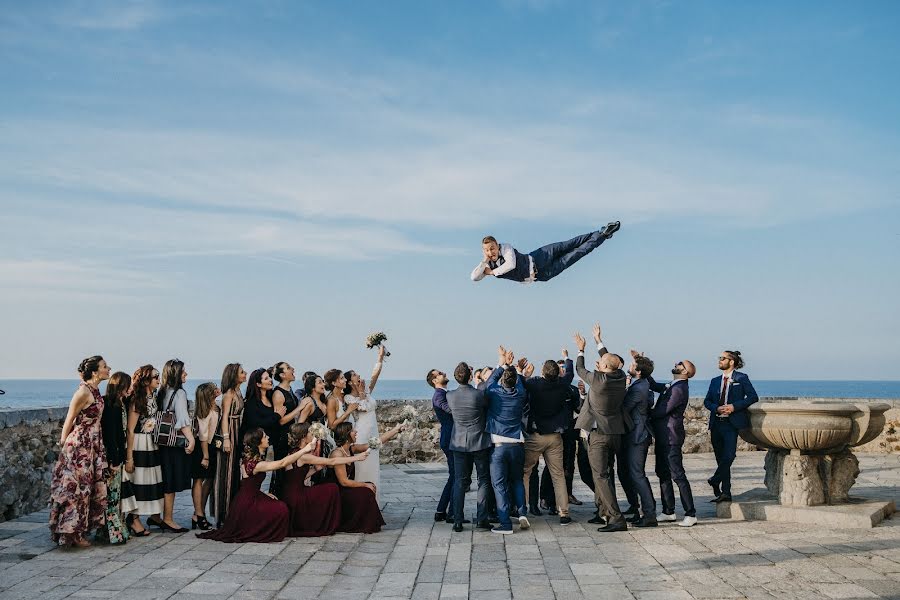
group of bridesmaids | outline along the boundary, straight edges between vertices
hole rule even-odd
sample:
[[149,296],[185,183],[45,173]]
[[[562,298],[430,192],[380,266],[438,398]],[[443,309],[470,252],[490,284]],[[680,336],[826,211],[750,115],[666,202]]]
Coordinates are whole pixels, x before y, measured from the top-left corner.
[[[384,523],[377,500],[380,475],[378,448],[405,428],[403,424],[379,435],[372,393],[382,369],[384,352],[381,348],[369,385],[353,371],[328,370],[322,377],[313,372],[304,373],[302,390],[294,391],[295,369],[285,361],[248,374],[238,362],[225,366],[220,387],[208,382],[197,387],[192,411],[183,385],[188,376],[183,361],[168,360],[161,372],[149,365],[138,368],[132,377],[123,372],[112,373],[102,356],[88,357],[77,367],[82,380],[72,399],[60,436],[60,450],[51,482],[50,529],[55,543],[86,548],[91,533],[110,543],[123,543],[131,536],[149,536],[148,525],[173,533],[187,532],[173,517],[175,494],[191,488],[194,508],[191,528],[204,530],[198,537],[226,542],[277,542],[289,536],[306,537],[330,535],[336,532],[376,533]],[[174,427],[184,435],[185,445],[157,445],[154,435],[160,410],[174,412]],[[268,493],[260,489],[269,472],[272,476]],[[205,515],[209,504],[216,529]],[[101,382],[108,380],[104,396],[100,392]]]

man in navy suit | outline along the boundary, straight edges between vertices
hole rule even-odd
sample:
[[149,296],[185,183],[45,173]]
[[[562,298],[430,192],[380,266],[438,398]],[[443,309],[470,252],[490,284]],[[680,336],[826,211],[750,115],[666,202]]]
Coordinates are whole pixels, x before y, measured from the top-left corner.
[[649,358],[633,353],[632,360],[628,372],[632,379],[627,389],[623,405],[623,411],[629,414],[633,424],[631,429],[623,438],[621,459],[625,464],[620,463],[618,467],[628,469],[628,480],[632,486],[633,492],[639,499],[640,513],[628,520],[638,527],[657,527],[656,506],[651,487],[645,472],[646,460],[650,443],[652,439],[649,414],[653,403],[653,393],[650,389],[648,378],[652,375],[654,364]]
[[671,371],[674,378],[668,385],[655,382],[651,376],[647,378],[651,390],[660,394],[651,412],[651,425],[654,438],[655,456],[655,470],[660,482],[660,492],[662,507],[662,513],[656,516],[659,522],[676,522],[673,482],[677,485],[685,515],[679,526],[690,527],[697,523],[696,512],[691,488],[684,469],[682,447],[685,440],[684,413],[688,405],[689,395],[689,387],[688,380],[695,375],[696,369],[692,362],[683,360],[675,364]]
[[435,521],[442,521],[453,522],[453,507],[452,500],[455,475],[454,454],[449,448],[453,430],[453,420],[447,400],[447,385],[449,381],[445,373],[436,369],[431,369],[426,376],[426,381],[434,390],[432,402],[435,413],[441,426],[439,441],[439,445],[447,460],[448,470],[448,478],[441,495],[434,518]]
[[737,440],[739,430],[750,426],[748,407],[760,399],[747,375],[736,370],[745,366],[740,352],[728,350],[721,353],[718,360],[718,367],[724,374],[712,379],[703,405],[710,411],[709,428],[717,465],[716,473],[707,481],[713,489],[715,502],[731,501],[731,466],[736,456]]

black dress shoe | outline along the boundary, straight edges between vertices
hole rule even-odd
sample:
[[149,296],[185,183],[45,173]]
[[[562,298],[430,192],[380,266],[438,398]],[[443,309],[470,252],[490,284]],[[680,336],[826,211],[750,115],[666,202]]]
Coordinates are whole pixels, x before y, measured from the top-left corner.
[[598,528],[598,532],[612,532],[627,531],[627,524],[624,520],[618,523],[610,523],[602,527]]
[[634,516],[626,518],[626,522],[634,524],[642,520],[642,517],[639,515],[634,515]]
[[732,501],[732,497],[730,493],[729,494],[723,493],[715,499],[712,501],[716,503],[726,502],[730,502]]
[[453,527],[453,531],[456,532],[461,532],[463,531],[463,527],[462,523],[454,523]]
[[490,531],[494,528],[490,521],[486,520],[479,522],[476,527],[478,529],[483,530]]
[[612,235],[620,229],[621,225],[620,221],[615,221],[607,224],[601,232],[602,235],[607,239],[612,237]]
[[530,514],[534,516],[542,516],[543,512],[536,506],[532,506],[529,510]]
[[633,523],[635,527],[643,528],[648,527],[657,527],[658,525],[657,519],[648,515],[648,516],[642,518]]
[[606,520],[602,517],[598,515],[593,515],[595,516],[588,520],[588,523],[593,524],[605,524]]
[[434,520],[435,522],[442,521],[447,521],[448,517],[447,513],[445,512],[436,512],[434,515]]
[[[445,519],[447,523],[454,523],[455,521],[453,516],[449,516]],[[471,521],[467,519],[463,519],[460,523],[467,524],[471,523]]]
[[560,516],[560,524],[563,525],[567,525],[571,523],[572,523],[572,521],[571,517],[567,516]]
[[719,484],[713,482],[712,477],[706,481],[712,488],[714,498],[718,498],[722,493]]
[[638,508],[633,506],[629,506],[626,510],[622,511],[623,516],[635,515],[639,515],[639,510]]
[[160,529],[164,529],[166,527],[164,523],[161,519],[152,516],[147,518],[147,522],[148,526],[154,526]]

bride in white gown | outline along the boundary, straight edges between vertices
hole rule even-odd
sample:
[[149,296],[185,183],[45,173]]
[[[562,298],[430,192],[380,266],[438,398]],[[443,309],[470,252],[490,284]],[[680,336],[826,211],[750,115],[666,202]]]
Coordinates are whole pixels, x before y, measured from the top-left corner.
[[[357,404],[358,407],[353,416],[354,417],[358,443],[365,444],[370,438],[379,436],[378,424],[376,415],[377,401],[372,395],[382,370],[385,351],[384,346],[378,346],[378,359],[373,370],[368,387],[365,381],[356,373],[352,371],[345,375],[350,393],[346,394],[343,399],[345,405]],[[376,496],[381,505],[380,466],[379,449],[371,449],[367,459],[355,463],[355,480],[373,482],[376,486]]]

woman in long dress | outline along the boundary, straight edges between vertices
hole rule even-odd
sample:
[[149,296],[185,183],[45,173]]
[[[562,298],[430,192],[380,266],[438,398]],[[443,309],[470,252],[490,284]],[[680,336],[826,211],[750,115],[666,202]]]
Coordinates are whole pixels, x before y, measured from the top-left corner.
[[289,445],[292,452],[313,442],[314,446],[312,452],[302,455],[294,465],[287,466],[284,471],[284,500],[290,510],[291,522],[289,537],[315,537],[333,535],[339,528],[341,517],[341,501],[340,490],[336,483],[329,482],[312,485],[312,472],[323,466],[331,466],[364,460],[368,456],[367,452],[351,456],[325,458],[317,455],[317,448],[322,442],[314,439],[309,432],[310,425],[306,423],[297,423],[291,426],[289,437]]
[[215,519],[217,527],[221,527],[225,520],[232,499],[237,492],[240,479],[240,465],[241,445],[239,436],[244,407],[244,401],[240,386],[247,380],[247,375],[240,363],[230,363],[224,369],[220,388],[223,392],[221,411],[221,431],[223,438],[223,447],[218,452],[215,478],[211,498],[211,514]]
[[171,359],[165,363],[162,373],[162,385],[158,393],[158,405],[161,409],[174,411],[176,421],[174,427],[182,432],[186,438],[187,446],[183,448],[178,446],[159,446],[164,496],[164,510],[162,519],[150,518],[147,522],[166,532],[179,533],[188,532],[187,528],[181,527],[174,519],[174,505],[176,494],[182,491],[191,489],[191,476],[192,454],[196,445],[186,392],[183,387],[188,375],[183,362],[177,359]]
[[125,543],[129,537],[128,532],[123,524],[122,511],[123,491],[128,494],[133,494],[130,486],[123,488],[122,476],[126,453],[126,441],[127,419],[125,406],[132,379],[129,375],[123,372],[116,372],[111,376],[107,385],[101,422],[102,437],[108,464],[106,527],[98,531],[97,538],[107,541],[111,544]]
[[123,489],[122,512],[127,515],[126,520],[131,536],[144,536],[150,534],[141,522],[140,516],[155,516],[157,519],[164,509],[164,498],[160,455],[157,444],[153,440],[157,408],[155,394],[160,384],[160,373],[151,365],[144,365],[136,370],[133,376],[130,390],[126,439],[126,456],[123,477]]
[[[376,413],[377,405],[376,399],[371,395],[376,386],[382,370],[385,351],[385,346],[378,346],[378,358],[374,368],[368,385],[355,371],[346,372],[347,389],[343,399],[346,404],[358,406],[355,415],[355,426],[357,431],[358,439],[363,443],[374,437],[379,436],[377,417]],[[355,465],[355,476],[358,481],[370,481],[376,485],[376,495],[380,505],[380,451],[376,448],[371,451],[367,459]]]
[[[271,403],[275,412],[285,411],[279,420],[277,437],[273,439],[274,460],[278,460],[285,457],[289,450],[288,437],[290,428],[301,411],[298,400],[291,389],[291,384],[296,379],[295,370],[289,363],[282,361],[277,363],[268,369],[269,376],[278,384],[270,392]],[[278,497],[282,496],[282,480],[284,472],[279,470],[273,473],[269,491]]]
[[255,428],[245,433],[242,439],[244,450],[241,462],[242,478],[239,491],[231,504],[225,523],[221,528],[197,535],[196,537],[230,543],[244,543],[248,542],[265,543],[282,541],[289,533],[290,517],[287,505],[270,494],[259,490],[268,472],[277,470],[294,463],[304,454],[311,452],[314,445],[309,444],[300,450],[278,461],[264,461],[269,445],[269,438],[262,428]]
[[53,541],[60,545],[85,548],[91,545],[86,536],[104,525],[107,505],[106,459],[100,427],[104,401],[98,389],[101,382],[109,378],[110,370],[102,356],[93,356],[82,361],[78,368],[82,381],[72,398],[59,440],[61,450],[52,474],[49,525]]

